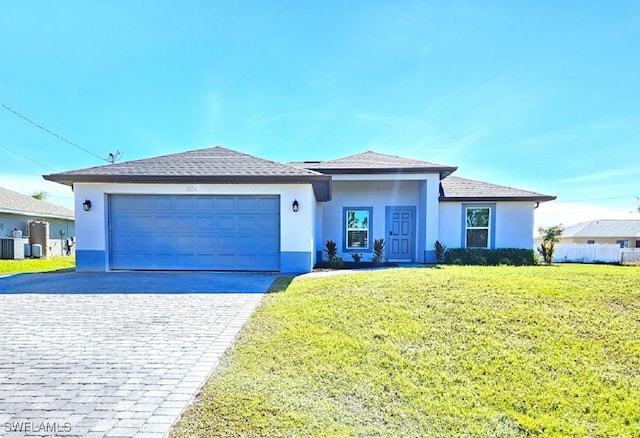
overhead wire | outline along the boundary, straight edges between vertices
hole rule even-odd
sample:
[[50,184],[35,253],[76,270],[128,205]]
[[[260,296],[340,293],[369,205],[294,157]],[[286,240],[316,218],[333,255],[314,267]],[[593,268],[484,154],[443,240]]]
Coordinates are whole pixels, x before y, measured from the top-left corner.
[[5,104],[0,102],[0,106],[29,123],[64,142],[106,162],[112,163],[116,161],[122,153],[118,150],[115,155],[110,153],[109,158],[104,158],[88,149],[54,132],[34,121],[28,117],[22,114]]
[[58,170],[53,168],[50,166],[42,163],[28,156],[14,150],[1,144],[0,143],[0,148],[1,148],[21,157],[48,169],[55,172],[58,172]]
[[564,203],[577,202],[594,201],[615,200],[619,199],[638,198],[634,195],[627,195],[625,196],[606,197],[602,198],[585,198],[581,199],[565,200],[559,199],[561,200],[555,200],[554,203]]

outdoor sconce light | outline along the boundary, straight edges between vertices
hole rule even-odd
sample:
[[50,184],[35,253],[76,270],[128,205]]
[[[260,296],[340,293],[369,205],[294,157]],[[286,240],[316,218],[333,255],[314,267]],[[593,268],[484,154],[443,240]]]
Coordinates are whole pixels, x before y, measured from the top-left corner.
[[299,206],[299,204],[297,200],[294,200],[292,206],[293,212],[298,212]]
[[84,210],[85,211],[89,211],[91,208],[92,204],[90,200],[86,199],[82,205]]

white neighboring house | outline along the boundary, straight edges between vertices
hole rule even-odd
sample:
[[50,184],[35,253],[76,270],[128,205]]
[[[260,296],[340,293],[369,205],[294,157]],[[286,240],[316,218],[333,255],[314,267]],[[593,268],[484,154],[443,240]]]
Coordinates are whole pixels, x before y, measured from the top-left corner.
[[595,220],[571,226],[565,228],[561,238],[561,243],[604,244],[616,244],[623,248],[640,248],[640,219],[636,220]]
[[433,243],[439,240],[450,248],[533,248],[533,211],[540,202],[554,200],[554,196],[455,177],[450,175],[458,168],[369,151],[335,160],[282,164],[218,146],[175,154],[48,175],[44,179],[73,186],[75,196],[77,245],[76,270],[81,271],[102,271],[128,269],[175,270],[226,270],[308,272],[323,255],[324,242],[331,239],[338,244],[339,255],[349,261],[351,252],[362,253],[365,261],[372,257],[374,239],[385,238],[386,260],[425,263],[434,262]]
[[[75,220],[73,211],[58,205],[10,190],[0,187],[0,238],[13,238],[15,229],[19,230],[24,242],[29,244],[29,222],[36,221],[47,222],[49,233],[43,248],[43,256],[66,254],[65,241],[75,236]],[[73,245],[69,249],[73,253]]]

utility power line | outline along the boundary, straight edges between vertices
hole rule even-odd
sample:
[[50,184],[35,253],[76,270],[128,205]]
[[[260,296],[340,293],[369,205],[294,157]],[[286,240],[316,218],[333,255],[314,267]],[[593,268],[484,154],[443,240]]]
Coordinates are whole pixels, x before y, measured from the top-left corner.
[[604,198],[585,198],[581,199],[565,200],[559,199],[561,200],[555,200],[554,203],[565,203],[578,202],[593,201],[614,200],[621,199],[638,198],[634,195],[627,195],[625,196],[606,197]]
[[4,104],[5,103],[0,103],[0,105],[8,111],[21,118],[27,122],[31,124],[53,136],[64,142],[77,148],[101,160],[108,162],[112,164],[123,156],[123,152],[118,150],[114,153],[110,153],[106,159],[88,149],[74,142],[69,140],[62,136],[50,130],[34,121],[10,107]]
[[55,172],[58,172],[58,170],[51,167],[25,155],[12,149],[0,144],[0,148],[4,149],[12,153],[30,161]]

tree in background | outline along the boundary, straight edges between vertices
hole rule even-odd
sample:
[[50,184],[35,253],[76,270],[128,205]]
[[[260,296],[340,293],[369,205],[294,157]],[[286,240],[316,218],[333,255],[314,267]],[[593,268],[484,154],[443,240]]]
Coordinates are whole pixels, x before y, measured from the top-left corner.
[[39,191],[35,192],[31,195],[34,199],[41,200],[46,200],[46,199],[48,195],[46,192],[42,191]]
[[560,242],[560,239],[564,230],[563,226],[558,225],[545,228],[543,227],[539,228],[538,230],[542,237],[542,242],[538,250],[542,258],[544,263],[548,265],[552,264],[553,260],[553,255],[555,251],[555,245]]

